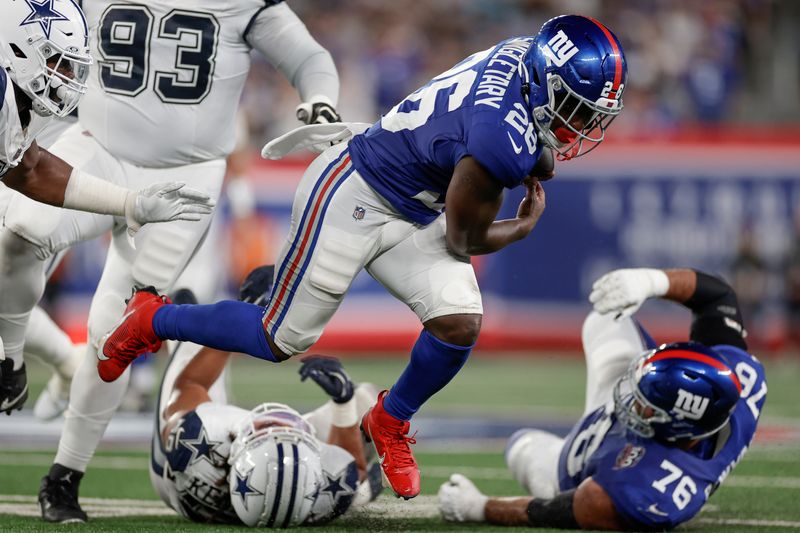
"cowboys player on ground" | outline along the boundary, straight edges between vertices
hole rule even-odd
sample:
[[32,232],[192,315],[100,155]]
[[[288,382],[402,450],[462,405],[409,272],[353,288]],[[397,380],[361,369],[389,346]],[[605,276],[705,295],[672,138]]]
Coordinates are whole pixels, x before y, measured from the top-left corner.
[[[138,354],[147,351],[164,339],[182,339],[279,362],[308,349],[317,340],[358,273],[364,269],[413,310],[424,327],[411,353],[410,363],[390,391],[381,392],[376,407],[365,416],[361,425],[382,458],[383,473],[397,495],[409,499],[420,493],[419,469],[410,449],[409,420],[428,399],[448,384],[467,360],[480,330],[482,307],[480,294],[469,256],[495,252],[529,235],[544,210],[545,195],[539,180],[552,177],[551,148],[564,160],[587,153],[602,141],[606,128],[622,109],[621,95],[626,78],[625,59],[618,40],[606,27],[591,18],[568,15],[549,20],[535,37],[510,39],[470,56],[402,101],[365,132],[324,152],[307,170],[295,196],[290,232],[280,257],[275,289],[266,309],[237,302],[221,302],[212,306],[169,306],[153,293],[140,290],[129,303],[125,321],[109,335],[97,368],[103,380],[114,381]],[[513,220],[496,220],[505,189],[524,185],[526,193]]]
[[[159,397],[156,428],[152,442],[150,472],[154,488],[164,502],[185,517],[194,521],[285,527],[327,521],[344,513],[354,503],[364,503],[376,497],[381,490],[379,466],[373,462],[372,476],[367,476],[367,465],[362,438],[357,426],[358,419],[372,403],[376,390],[366,383],[355,387],[337,359],[321,356],[310,356],[304,359],[300,370],[301,380],[312,379],[330,395],[331,401],[304,416],[284,404],[263,404],[250,411],[228,403],[226,391],[227,365],[231,354],[188,343],[177,343],[163,377]],[[245,301],[257,302],[265,300],[271,287],[274,269],[270,266],[254,270],[243,284],[240,297]],[[192,297],[181,291],[184,304]]]
[[[736,297],[731,287],[721,279],[693,270],[626,269],[611,272],[596,282],[591,297],[596,311],[587,316],[582,333],[587,365],[586,413],[565,439],[534,429],[520,430],[511,437],[506,449],[506,461],[514,477],[533,497],[496,499],[486,497],[465,477],[456,473],[439,491],[440,507],[446,520],[485,522],[504,525],[611,530],[669,530],[694,517],[744,455],[754,435],[768,393],[763,366],[748,352]],[[631,314],[650,296],[679,302],[694,312],[689,342],[658,346]]]
[[[184,180],[216,200],[225,174],[225,158],[235,144],[236,109],[249,68],[251,48],[260,52],[295,86],[303,102],[301,117],[310,122],[337,119],[334,107],[338,94],[338,77],[330,54],[316,42],[292,10],[281,0],[212,1],[198,0],[180,3],[156,0],[134,3],[105,0],[85,3],[90,49],[98,64],[79,107],[79,123],[66,131],[51,151],[85,171],[100,172],[111,182],[143,186],[162,181]],[[42,483],[39,496],[45,521],[86,521],[77,499],[78,483],[126,389],[128,377],[110,386],[98,379],[95,360],[98,340],[122,315],[132,284],[150,285],[168,291],[200,244],[210,222],[209,217],[198,223],[174,222],[146,227],[136,235],[135,248],[129,243],[124,230],[113,217],[81,214],[34,204],[16,196],[8,209],[0,241],[4,275],[0,280],[0,334],[14,357],[21,352],[26,320],[44,288],[44,262],[58,251],[111,230],[113,236],[104,271],[90,308],[88,353],[73,379],[65,424],[54,464]]]

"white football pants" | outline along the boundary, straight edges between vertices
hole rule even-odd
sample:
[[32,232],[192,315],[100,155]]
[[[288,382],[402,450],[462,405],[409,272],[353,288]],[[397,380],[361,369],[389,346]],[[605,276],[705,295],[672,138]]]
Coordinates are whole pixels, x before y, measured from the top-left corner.
[[327,150],[315,159],[306,171],[295,194],[289,233],[277,261],[275,285],[263,318],[265,327],[280,350],[289,355],[305,352],[320,336],[325,326],[338,308],[356,275],[364,268],[393,295],[411,308],[423,323],[436,317],[455,314],[483,314],[481,296],[473,269],[468,259],[456,257],[449,252],[445,238],[445,220],[443,215],[427,226],[413,223],[402,216],[365,182],[353,167],[344,142]]
[[[94,238],[112,230],[112,240],[101,279],[91,304],[88,327],[89,337],[86,357],[73,379],[68,410],[56,462],[84,472],[111,417],[116,410],[128,383],[129,371],[111,385],[99,379],[96,367],[96,350],[98,341],[120,319],[132,286],[153,286],[160,292],[168,292],[202,240],[210,221],[210,216],[199,222],[175,222],[147,225],[137,233],[135,249],[127,241],[125,221],[108,216],[61,209],[37,203],[16,193],[9,205],[0,235],[0,267],[4,273],[0,278],[0,337],[21,348],[27,316],[38,301],[43,291],[47,259],[76,243]],[[51,151],[75,167],[123,186],[136,190],[159,182],[182,181],[218,199],[226,164],[222,159],[178,167],[157,169],[137,167],[115,158],[76,124],[52,146]]]
[[[612,312],[604,316],[592,311],[583,322],[582,339],[587,369],[585,408],[583,416],[613,400],[613,388],[617,381],[626,371],[631,361],[648,349],[637,325],[630,317],[616,322]],[[505,455],[507,465],[513,476],[534,498],[550,499],[560,492],[558,473],[558,464],[565,439],[548,432],[535,429],[521,429],[512,436],[507,444]]]

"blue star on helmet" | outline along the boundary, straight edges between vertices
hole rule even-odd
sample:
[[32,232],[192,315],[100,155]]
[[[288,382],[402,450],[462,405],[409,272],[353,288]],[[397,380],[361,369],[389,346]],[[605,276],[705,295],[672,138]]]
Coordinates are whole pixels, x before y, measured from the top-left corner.
[[49,38],[51,25],[52,21],[68,21],[69,19],[63,14],[57,11],[54,6],[54,0],[24,0],[33,11],[19,24],[22,26],[32,24],[39,24],[47,38]]
[[343,492],[349,490],[342,486],[342,476],[338,477],[331,477],[326,474],[327,485],[321,489],[321,492],[329,493],[334,500],[336,499],[338,492]]
[[237,472],[236,475],[236,488],[232,491],[239,495],[242,499],[243,506],[247,509],[247,501],[246,497],[249,495],[262,495],[264,494],[250,485],[249,480],[252,470],[243,477]]
[[205,430],[201,430],[199,435],[195,440],[183,439],[181,440],[181,444],[189,450],[190,450],[192,454],[188,464],[193,464],[201,459],[205,459],[210,463],[214,464],[214,459],[213,455],[217,454],[216,449],[221,443],[208,440]]

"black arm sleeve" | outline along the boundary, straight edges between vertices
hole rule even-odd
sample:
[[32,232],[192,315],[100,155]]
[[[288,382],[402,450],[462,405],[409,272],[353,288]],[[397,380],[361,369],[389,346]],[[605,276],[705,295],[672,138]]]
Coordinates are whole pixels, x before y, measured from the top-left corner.
[[549,500],[532,499],[527,507],[528,523],[531,527],[547,527],[561,529],[580,529],[573,512],[573,501],[576,490],[571,490],[560,494],[554,498]]
[[724,281],[718,278],[696,270],[697,281],[696,289],[692,297],[683,304],[693,312],[693,318],[690,335],[690,339],[708,346],[723,344],[735,346],[747,351],[747,346],[744,338],[746,334],[736,295],[733,289]]

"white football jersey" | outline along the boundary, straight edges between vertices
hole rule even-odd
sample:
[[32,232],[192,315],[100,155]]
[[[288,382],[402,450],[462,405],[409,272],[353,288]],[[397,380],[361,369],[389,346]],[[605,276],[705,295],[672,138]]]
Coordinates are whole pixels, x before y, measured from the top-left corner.
[[90,49],[96,63],[79,109],[80,122],[112,155],[142,167],[171,167],[226,157],[234,148],[236,111],[250,64],[250,46],[245,38],[253,24],[290,9],[279,0],[147,0],[143,1],[115,0],[97,0],[83,5],[89,28]]
[[[188,414],[171,430],[165,446],[160,439],[164,422],[161,416],[153,437],[151,456],[151,480],[159,495],[165,503],[188,519],[199,522],[240,523],[231,503],[231,497],[243,497],[229,492],[227,462],[235,433],[241,421],[247,418],[250,411],[235,406],[207,401]],[[323,469],[322,481],[308,523],[318,523],[328,521],[344,513],[352,504],[358,485],[358,471],[353,456],[341,447],[320,443],[321,461]]]

